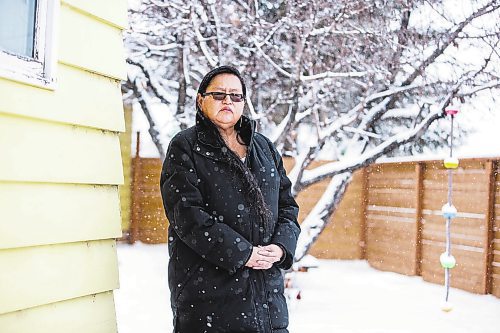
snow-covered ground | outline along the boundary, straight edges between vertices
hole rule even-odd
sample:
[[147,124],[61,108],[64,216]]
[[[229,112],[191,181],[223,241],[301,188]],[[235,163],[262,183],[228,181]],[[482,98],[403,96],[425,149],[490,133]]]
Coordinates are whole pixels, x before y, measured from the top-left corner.
[[[301,290],[301,300],[290,304],[291,323],[289,329],[291,333],[492,333],[500,333],[500,299],[489,295],[478,295],[451,288],[450,300],[454,305],[453,311],[446,313],[439,310],[444,297],[444,287],[422,281],[421,277],[411,277],[373,269],[364,261],[319,260],[319,267],[306,273],[298,273],[296,283]],[[115,292],[115,299],[119,333],[134,333],[138,332],[157,333],[171,332],[172,328],[167,281],[167,267],[168,255],[166,245],[147,245],[139,243],[132,245],[118,244],[118,252],[121,288]]]

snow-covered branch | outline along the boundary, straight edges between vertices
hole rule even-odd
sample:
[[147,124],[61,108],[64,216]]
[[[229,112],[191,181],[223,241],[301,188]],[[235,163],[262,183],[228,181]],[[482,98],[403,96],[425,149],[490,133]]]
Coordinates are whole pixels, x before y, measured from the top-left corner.
[[303,81],[307,81],[320,79],[333,78],[345,78],[362,77],[366,75],[367,73],[366,71],[360,72],[336,72],[329,71],[325,72],[311,75],[301,75],[300,78]]
[[205,39],[201,33],[199,29],[199,24],[195,14],[193,13],[191,14],[192,18],[192,23],[195,34],[199,43],[200,49],[202,50],[203,54],[209,63],[211,67],[216,67],[218,62],[218,61],[214,59],[211,54],[211,51],[210,51]]
[[[340,72],[326,71],[326,72],[310,75],[300,75],[300,81],[308,81],[321,79],[332,78],[348,78],[361,77],[366,75],[367,73],[366,71],[356,72]],[[269,55],[263,51],[261,45],[264,44],[259,42],[253,38],[253,42],[260,54],[279,72],[288,78],[294,78],[293,74],[289,72],[284,69],[271,59]]]
[[218,53],[218,62],[219,64],[224,61],[223,60],[222,36],[221,35],[221,24],[214,3],[210,3],[210,10],[214,19],[216,32],[217,47]]
[[365,105],[377,99],[385,97],[390,96],[406,91],[418,88],[421,88],[427,86],[424,84],[412,84],[404,86],[399,86],[391,87],[391,88],[380,92],[374,93],[370,95],[363,101]]
[[425,68],[426,68],[436,60],[457,38],[466,26],[470,24],[473,20],[481,16],[489,13],[500,8],[500,4],[498,0],[491,0],[479,9],[457,25],[452,28],[445,36],[446,36],[443,42],[441,42],[437,48],[416,68],[414,70],[401,85],[404,86],[411,84],[415,79],[423,73]]
[[160,134],[156,127],[156,124],[152,117],[150,111],[151,107],[149,106],[150,102],[148,98],[148,95],[137,78],[136,78],[131,81],[133,90],[137,100],[140,105],[142,110],[148,121],[149,125],[149,129],[148,131],[162,159],[165,155],[165,151],[161,142],[160,138]]
[[299,237],[295,253],[294,260],[299,261],[305,255],[328,224],[330,217],[339,204],[344,194],[346,189],[352,178],[352,172],[344,172],[333,177],[319,201],[301,224],[301,233]]
[[259,52],[278,72],[282,74],[286,77],[288,78],[292,78],[294,76],[293,75],[282,68],[271,59],[262,49],[260,44],[256,39],[252,39],[254,44]]
[[357,30],[334,30],[332,25],[328,27],[318,28],[313,29],[310,34],[311,36],[326,35],[330,34],[335,35],[357,35],[363,33]]
[[370,132],[353,127],[349,126],[344,126],[342,129],[345,131],[356,133],[360,135],[378,139],[382,139],[382,136],[378,134]]
[[274,143],[276,143],[281,136],[282,136],[287,124],[289,123],[292,111],[292,105],[290,105],[288,109],[288,111],[286,115],[276,128],[275,128],[273,132],[269,137],[270,140]]
[[490,89],[499,88],[500,88],[500,81],[496,80],[491,82],[490,83],[479,86],[473,88],[462,92],[458,94],[458,97],[462,97],[471,96],[481,91]]
[[303,188],[329,177],[346,172],[351,172],[368,165],[372,163],[378,158],[386,154],[397,147],[412,141],[419,136],[429,127],[432,122],[441,117],[443,117],[443,107],[433,109],[420,123],[419,125],[414,128],[404,132],[398,133],[379,145],[360,155],[359,157],[345,161],[327,163],[312,170],[305,170],[299,185],[302,189]]
[[175,100],[171,98],[171,96],[167,93],[165,91],[150,72],[142,63],[127,58],[127,63],[136,66],[140,68],[146,79],[146,83],[148,87],[152,90],[156,97],[163,103],[167,105],[175,103]]
[[309,147],[309,149],[305,151],[295,158],[295,163],[290,173],[290,177],[292,184],[292,195],[296,197],[302,188],[300,181],[306,169],[316,157],[323,148],[326,142],[329,138],[333,137],[335,133],[343,127],[355,120],[355,110],[346,114],[331,124],[324,133],[319,132],[319,139],[317,143]]

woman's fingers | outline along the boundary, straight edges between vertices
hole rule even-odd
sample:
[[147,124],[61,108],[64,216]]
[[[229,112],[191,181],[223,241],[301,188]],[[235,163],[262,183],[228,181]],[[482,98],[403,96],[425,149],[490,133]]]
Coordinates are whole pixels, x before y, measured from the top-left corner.
[[260,250],[258,253],[258,257],[256,257],[257,262],[258,261],[263,261],[271,263],[271,264],[277,261],[277,259],[275,255],[271,253],[267,252],[260,252]]
[[272,267],[273,263],[277,262],[282,258],[283,252],[280,247],[274,244],[269,245],[253,247],[251,256],[245,266],[255,269],[268,269]]
[[273,263],[280,260],[278,259],[281,259],[274,253],[269,252],[265,253],[259,253],[261,256],[261,260],[269,261],[269,262]]
[[[253,268],[260,267],[257,269],[265,269],[270,268],[274,262],[272,258],[265,255],[261,254],[258,247],[254,247],[252,250],[252,253],[249,259],[245,265],[245,266]],[[264,264],[263,266],[260,262],[268,263],[270,265]]]
[[267,269],[271,268],[273,264],[267,261],[263,260],[258,260],[257,262],[257,266],[252,267],[255,269]]
[[259,254],[270,259],[272,262],[276,262],[280,260],[283,254],[283,252],[279,246],[272,244],[271,245],[259,247]]

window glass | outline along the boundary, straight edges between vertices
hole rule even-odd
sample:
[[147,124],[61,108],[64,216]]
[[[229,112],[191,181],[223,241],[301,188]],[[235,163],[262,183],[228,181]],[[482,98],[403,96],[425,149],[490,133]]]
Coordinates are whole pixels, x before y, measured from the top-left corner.
[[0,50],[28,57],[34,57],[33,53],[34,47],[35,13],[37,0],[0,0]]

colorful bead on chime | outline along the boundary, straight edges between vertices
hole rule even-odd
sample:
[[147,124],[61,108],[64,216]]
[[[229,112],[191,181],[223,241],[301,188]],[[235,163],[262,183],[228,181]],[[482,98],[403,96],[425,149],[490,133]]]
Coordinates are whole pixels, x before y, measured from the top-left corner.
[[459,162],[458,158],[450,157],[445,159],[444,160],[444,167],[447,169],[454,169],[458,168]]
[[447,115],[451,115],[452,116],[456,115],[459,111],[460,110],[454,109],[448,109],[445,111]]
[[449,219],[455,218],[457,214],[457,210],[452,204],[446,203],[446,204],[442,206],[441,212],[444,218]]
[[443,302],[441,306],[441,310],[445,312],[450,312],[453,308],[453,304],[448,301],[444,301],[446,302]]
[[456,260],[453,255],[449,254],[446,252],[445,252],[440,255],[440,262],[443,268],[454,268],[456,264]]

